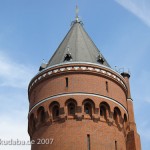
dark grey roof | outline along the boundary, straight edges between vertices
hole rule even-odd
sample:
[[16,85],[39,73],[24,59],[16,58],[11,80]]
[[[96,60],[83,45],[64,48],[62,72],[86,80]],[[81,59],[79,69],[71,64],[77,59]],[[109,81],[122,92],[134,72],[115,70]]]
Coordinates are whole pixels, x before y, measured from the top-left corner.
[[86,62],[100,64],[110,67],[106,60],[95,45],[84,29],[81,21],[76,20],[76,21],[73,22],[71,27],[69,31],[57,49],[52,57],[49,61],[47,65],[47,67],[54,65],[63,63],[68,62]]

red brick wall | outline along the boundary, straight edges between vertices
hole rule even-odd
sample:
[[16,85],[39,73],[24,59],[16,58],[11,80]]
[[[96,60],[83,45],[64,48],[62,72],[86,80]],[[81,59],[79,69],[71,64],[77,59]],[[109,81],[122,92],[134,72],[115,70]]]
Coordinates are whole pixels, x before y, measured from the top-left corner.
[[56,123],[50,126],[46,127],[45,126],[40,128],[34,135],[35,139],[40,137],[45,139],[48,138],[53,138],[54,142],[50,145],[33,145],[32,150],[49,150],[47,149],[56,150],[62,150],[60,149],[67,150],[87,150],[87,134],[91,135],[90,136],[90,140],[91,150],[104,150],[108,149],[111,150],[115,150],[115,141],[117,141],[119,150],[126,150],[126,144],[124,136],[118,129],[112,126],[109,126],[105,123],[101,122],[95,123],[91,120],[86,120],[80,121],[70,120],[60,124]]
[[[56,95],[62,93],[82,92],[88,93],[92,93],[106,96],[112,98],[116,100],[126,107],[127,107],[126,98],[126,97],[125,93],[121,87],[117,84],[113,80],[102,77],[104,76],[99,76],[87,74],[68,74],[66,75],[62,75],[47,79],[44,81],[40,83],[35,87],[34,88],[30,94],[30,107],[34,106],[33,105],[41,100],[51,96]],[[65,78],[68,77],[69,81],[69,86],[70,87],[66,88]],[[108,83],[108,93],[106,90],[106,80]],[[35,102],[34,100],[35,98]]]

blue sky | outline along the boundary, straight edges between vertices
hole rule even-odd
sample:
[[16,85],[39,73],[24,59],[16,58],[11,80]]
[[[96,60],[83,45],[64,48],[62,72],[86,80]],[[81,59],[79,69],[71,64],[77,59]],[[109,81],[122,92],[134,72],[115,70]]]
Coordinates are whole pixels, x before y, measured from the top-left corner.
[[[70,28],[71,21],[73,21],[75,17],[75,11],[76,1],[62,0],[64,1],[52,0],[12,0],[0,0],[0,80],[0,99],[1,103],[0,116],[1,120],[0,127],[0,139],[16,139],[29,140],[27,132],[27,117],[29,104],[28,103],[27,90],[28,84],[31,79],[38,71],[38,69],[43,60],[48,61]],[[138,131],[141,137],[142,147],[143,150],[149,150],[150,144],[150,121],[149,117],[150,111],[150,90],[149,86],[150,82],[149,78],[150,76],[150,11],[150,2],[147,0],[114,0],[107,2],[104,0],[84,0],[80,1],[78,0],[79,9],[80,9],[79,15],[83,22],[86,30],[112,67],[117,69],[124,68],[129,69],[131,73],[131,77],[130,80],[132,97],[134,101],[134,107],[137,126]],[[0,146],[0,150],[30,150],[30,146]]]

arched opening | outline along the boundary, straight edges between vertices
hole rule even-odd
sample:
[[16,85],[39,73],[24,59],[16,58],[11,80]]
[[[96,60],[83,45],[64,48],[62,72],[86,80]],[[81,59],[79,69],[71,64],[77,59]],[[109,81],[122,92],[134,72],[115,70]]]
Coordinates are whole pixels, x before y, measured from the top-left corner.
[[52,117],[53,120],[55,120],[59,117],[60,113],[60,106],[58,102],[55,101],[51,103],[49,107]]
[[113,117],[115,121],[116,124],[119,124],[121,121],[121,112],[119,108],[117,107],[114,108],[114,113]]
[[92,100],[85,100],[83,103],[84,107],[84,111],[85,115],[90,116],[90,118],[92,118],[92,114],[94,111],[94,107],[95,109],[94,104]]
[[59,108],[56,104],[54,107],[53,105],[52,112],[53,119],[56,119],[59,115]]
[[110,115],[110,106],[105,102],[101,102],[100,107],[100,116],[104,118],[106,120]]
[[73,117],[74,119],[75,115],[77,106],[77,102],[73,99],[68,99],[65,104],[68,115],[69,116],[71,116],[68,118],[72,118]]
[[92,107],[90,103],[86,103],[85,105],[84,103],[84,110],[85,114],[87,114],[91,116],[92,116]]
[[100,106],[100,116],[107,118],[106,117],[106,110],[105,106]]
[[37,113],[38,122],[40,123],[44,123],[45,121],[46,116],[45,118],[45,113],[44,106],[43,108],[42,106],[38,108]]
[[75,104],[72,102],[71,101],[68,105],[68,115],[73,115],[71,116],[75,115]]

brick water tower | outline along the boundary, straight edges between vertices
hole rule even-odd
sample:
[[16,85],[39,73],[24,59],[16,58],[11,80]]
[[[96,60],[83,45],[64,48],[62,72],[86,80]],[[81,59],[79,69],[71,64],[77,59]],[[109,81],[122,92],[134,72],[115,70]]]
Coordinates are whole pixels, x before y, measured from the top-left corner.
[[34,76],[29,85],[28,92],[30,105],[28,118],[29,118],[28,130],[30,138],[34,142],[31,147],[31,150],[141,150],[140,139],[136,129],[136,124],[134,118],[133,101],[131,97],[129,81],[130,76],[128,73],[124,72],[120,74],[112,69],[102,54],[98,49],[86,32],[83,27],[83,23],[79,19],[77,15],[76,18],[72,23],[69,31],[51,58],[47,64],[42,64],[37,75]]

